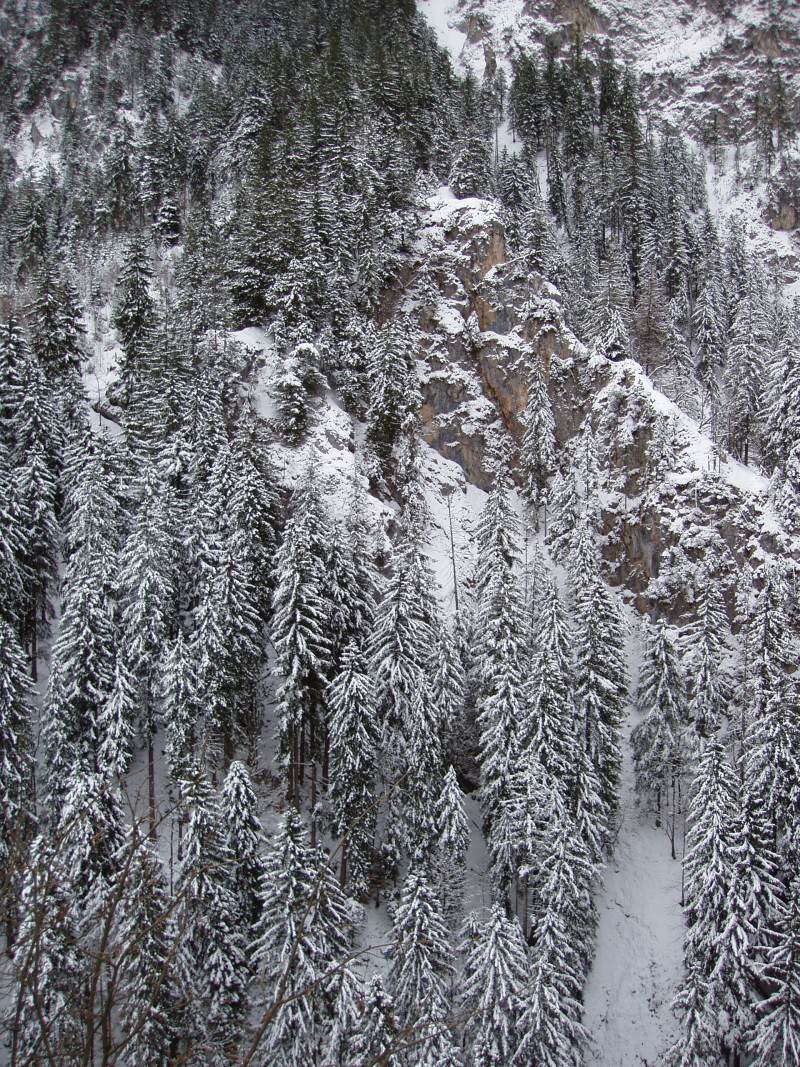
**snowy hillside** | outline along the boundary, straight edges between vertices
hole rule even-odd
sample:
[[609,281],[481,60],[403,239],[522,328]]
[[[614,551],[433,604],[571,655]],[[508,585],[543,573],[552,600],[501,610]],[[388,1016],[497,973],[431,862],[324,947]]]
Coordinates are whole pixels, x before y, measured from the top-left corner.
[[800,1064],[800,795],[798,656],[800,529],[800,219],[798,15],[796,4],[619,0],[331,0],[10,2],[0,17],[0,1064],[24,1067],[769,1067]]

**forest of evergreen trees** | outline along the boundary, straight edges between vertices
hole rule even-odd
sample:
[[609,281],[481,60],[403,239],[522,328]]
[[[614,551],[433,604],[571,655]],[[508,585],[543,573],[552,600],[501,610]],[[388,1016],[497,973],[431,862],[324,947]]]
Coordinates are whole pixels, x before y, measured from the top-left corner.
[[[597,889],[619,828],[624,722],[629,701],[638,711],[631,742],[641,807],[667,829],[675,862],[684,861],[685,964],[671,1064],[687,1066],[800,1063],[800,732],[792,575],[778,558],[733,600],[709,566],[687,625],[650,618],[638,684],[630,694],[629,619],[609,585],[599,534],[600,458],[590,423],[569,448],[559,447],[542,361],[531,358],[521,440],[499,435],[489,450],[491,488],[473,535],[475,567],[463,582],[458,613],[444,611],[426,549],[430,527],[420,443],[419,323],[392,307],[405,282],[421,198],[440,185],[499,204],[514,270],[554,284],[563,321],[593,357],[634,361],[727,453],[771,474],[776,512],[794,529],[800,488],[800,320],[738,221],[721,232],[706,200],[705,160],[675,129],[654,129],[641,115],[635,76],[580,41],[541,60],[521,54],[511,80],[457,75],[411,0],[264,0],[242,3],[42,0],[5,6],[0,21],[0,119],[6,144],[29,127],[45,100],[58,112],[60,144],[43,172],[17,170],[9,148],[0,149],[0,907],[3,922],[0,1009],[11,1067],[222,1065],[277,1067],[578,1067],[592,1039],[582,1024],[583,987],[593,959]],[[302,449],[327,389],[363,431],[347,499],[334,505],[312,449],[295,485],[280,478],[277,446]],[[252,398],[253,353],[230,335],[245,326],[266,328],[278,357],[274,420],[260,418]],[[486,910],[464,914],[473,797],[478,797],[492,890]],[[92,341],[104,330],[118,339],[119,364],[101,404],[87,390]],[[758,119],[765,175],[792,131],[781,107]],[[395,508],[391,545],[377,535],[370,497]],[[389,906],[389,941],[370,945],[368,912]],[[520,151],[495,150],[500,122],[509,121]]]

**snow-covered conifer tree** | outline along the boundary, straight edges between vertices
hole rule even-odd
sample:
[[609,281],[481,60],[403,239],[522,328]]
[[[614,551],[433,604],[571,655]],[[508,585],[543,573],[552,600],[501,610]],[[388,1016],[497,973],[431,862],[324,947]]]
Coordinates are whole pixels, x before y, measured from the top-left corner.
[[342,839],[341,846],[340,874],[342,886],[349,885],[353,896],[365,896],[373,842],[377,803],[375,794],[376,752],[379,734],[376,718],[373,687],[362,656],[357,647],[351,644],[344,651],[341,671],[330,684],[327,697],[330,717],[330,799],[333,812],[333,830]]
[[223,834],[223,844],[229,860],[229,884],[236,901],[238,915],[248,939],[253,925],[257,922],[262,907],[261,890],[264,871],[263,844],[263,833],[257,812],[256,799],[247,769],[241,761],[233,761],[230,765],[220,794],[220,817]]
[[477,936],[469,940],[465,947],[466,955],[459,996],[459,1005],[465,1017],[464,1033],[469,1067],[493,1067],[500,1064],[511,1064],[522,1036],[521,1020],[526,1007],[529,976],[529,963],[522,931],[515,917],[509,918],[499,905],[495,905],[486,921],[477,926]]

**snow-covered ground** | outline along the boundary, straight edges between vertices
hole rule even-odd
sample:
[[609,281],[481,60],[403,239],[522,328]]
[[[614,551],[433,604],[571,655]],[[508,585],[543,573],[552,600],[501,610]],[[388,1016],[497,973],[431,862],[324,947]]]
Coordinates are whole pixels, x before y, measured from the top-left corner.
[[[676,861],[671,859],[670,844],[664,829],[655,829],[653,818],[638,810],[629,737],[637,715],[632,708],[625,728],[621,823],[614,856],[605,869],[603,886],[597,900],[599,919],[595,959],[586,985],[584,1022],[593,1041],[587,1062],[598,1067],[656,1067],[673,1036],[676,1023],[670,1008],[682,971],[683,916],[680,906],[681,886],[680,842]],[[639,626],[632,620],[629,654],[632,690],[635,686],[640,654]]]

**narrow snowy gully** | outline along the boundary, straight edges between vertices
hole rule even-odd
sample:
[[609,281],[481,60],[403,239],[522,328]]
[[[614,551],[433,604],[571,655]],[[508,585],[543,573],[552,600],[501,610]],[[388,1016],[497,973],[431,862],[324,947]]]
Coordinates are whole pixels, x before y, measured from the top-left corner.
[[[682,973],[683,918],[680,904],[681,882],[680,842],[676,842],[679,859],[671,860],[669,839],[664,828],[655,828],[654,819],[637,806],[629,735],[639,716],[631,706],[624,728],[624,762],[621,804],[621,823],[614,854],[604,872],[604,883],[597,900],[599,922],[594,963],[586,984],[584,1023],[593,1041],[585,1062],[593,1067],[660,1067],[676,1027],[670,1006]],[[630,642],[631,692],[635,692],[639,653],[639,626],[634,620]]]

